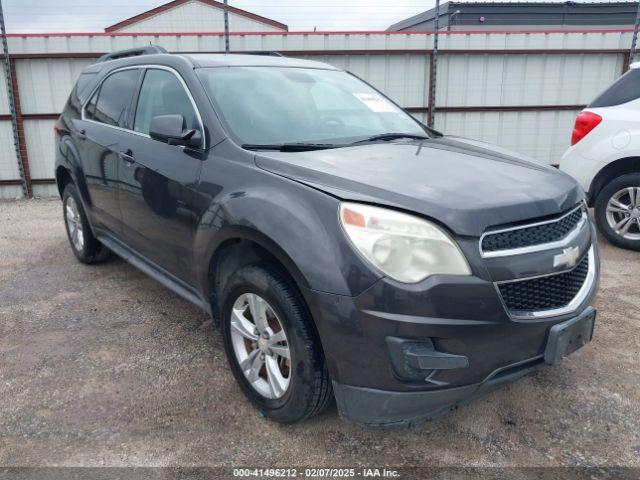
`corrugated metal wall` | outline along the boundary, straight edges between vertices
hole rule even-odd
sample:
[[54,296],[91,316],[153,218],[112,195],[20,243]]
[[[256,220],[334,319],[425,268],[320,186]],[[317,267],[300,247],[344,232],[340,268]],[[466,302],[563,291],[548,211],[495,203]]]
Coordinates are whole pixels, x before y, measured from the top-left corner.
[[461,54],[459,55],[444,55],[438,62],[438,75],[436,104],[443,106],[519,106],[583,104],[588,103],[605,86],[609,84],[620,75],[623,59],[621,55],[601,54],[586,55],[566,54],[547,55],[543,54],[513,55],[498,55],[494,54],[478,55]]
[[19,87],[22,113],[27,115],[31,114],[54,113],[61,111],[74,84],[81,71],[87,66],[93,63],[93,59],[23,59],[16,61],[16,70]]
[[[463,33],[453,32],[440,36],[435,103],[435,126],[446,133],[466,136],[493,143],[525,153],[546,164],[557,161],[567,146],[575,114],[598,93],[623,72],[631,33],[626,31],[594,32]],[[137,34],[17,35],[9,35],[9,48],[15,67],[21,107],[21,117],[34,195],[43,196],[57,193],[53,182],[54,145],[52,127],[80,71],[102,53],[151,43],[161,45],[173,52],[221,52],[225,45],[220,34]],[[350,32],[346,33],[264,33],[232,34],[231,47],[233,51],[278,50],[286,55],[304,57],[329,63],[353,72],[384,92],[423,121],[429,112],[430,59],[433,36],[427,33]],[[0,141],[3,153],[0,157],[0,198],[20,197],[19,171],[14,147],[5,79],[0,77]]]
[[489,112],[448,112],[436,115],[435,127],[440,130],[452,134],[481,140],[515,150],[530,156],[544,163],[550,163],[558,160],[569,145],[569,140],[575,117],[578,111],[525,111],[521,112],[503,111],[491,111]]

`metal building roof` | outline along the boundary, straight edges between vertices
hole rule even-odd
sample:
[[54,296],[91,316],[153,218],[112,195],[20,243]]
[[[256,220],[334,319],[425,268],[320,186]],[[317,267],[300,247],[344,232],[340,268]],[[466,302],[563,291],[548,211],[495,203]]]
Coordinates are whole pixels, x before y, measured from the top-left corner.
[[[556,2],[447,2],[440,5],[439,14],[439,22],[440,28],[498,29],[511,26],[549,28],[558,27],[621,26],[634,24],[638,2],[618,2],[612,3],[604,2],[582,3],[569,1],[560,3]],[[435,17],[435,8],[429,10],[391,25],[387,30],[432,30]]]

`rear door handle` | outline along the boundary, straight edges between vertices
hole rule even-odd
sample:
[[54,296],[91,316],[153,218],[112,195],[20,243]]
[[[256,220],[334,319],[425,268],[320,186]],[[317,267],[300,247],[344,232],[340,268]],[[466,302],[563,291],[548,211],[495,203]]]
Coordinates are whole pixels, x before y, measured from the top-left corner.
[[131,165],[135,163],[135,159],[131,150],[127,150],[123,152],[119,152],[119,156],[127,165]]

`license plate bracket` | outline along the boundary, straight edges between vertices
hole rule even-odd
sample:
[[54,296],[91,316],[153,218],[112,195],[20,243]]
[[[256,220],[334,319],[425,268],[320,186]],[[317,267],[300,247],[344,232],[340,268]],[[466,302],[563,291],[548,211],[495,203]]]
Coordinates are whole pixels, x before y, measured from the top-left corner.
[[596,315],[596,310],[590,307],[577,317],[553,326],[550,329],[544,356],[545,362],[549,364],[556,364],[560,362],[563,357],[567,356],[580,348],[592,339]]

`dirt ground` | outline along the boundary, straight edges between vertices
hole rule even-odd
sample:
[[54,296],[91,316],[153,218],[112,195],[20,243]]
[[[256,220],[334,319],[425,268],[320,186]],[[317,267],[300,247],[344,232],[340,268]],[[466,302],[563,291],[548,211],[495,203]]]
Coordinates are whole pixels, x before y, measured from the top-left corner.
[[220,335],[206,315],[123,261],[118,259],[99,266],[83,266],[75,260],[67,244],[59,199],[0,203],[0,466],[292,466],[386,465],[475,466],[640,466],[640,253],[616,249],[601,240],[602,268],[601,286],[595,304],[599,311],[594,341],[557,366],[546,368],[441,419],[418,428],[394,430],[366,429],[339,419],[335,406],[319,417],[298,426],[283,427],[262,418],[244,398],[227,367]]

